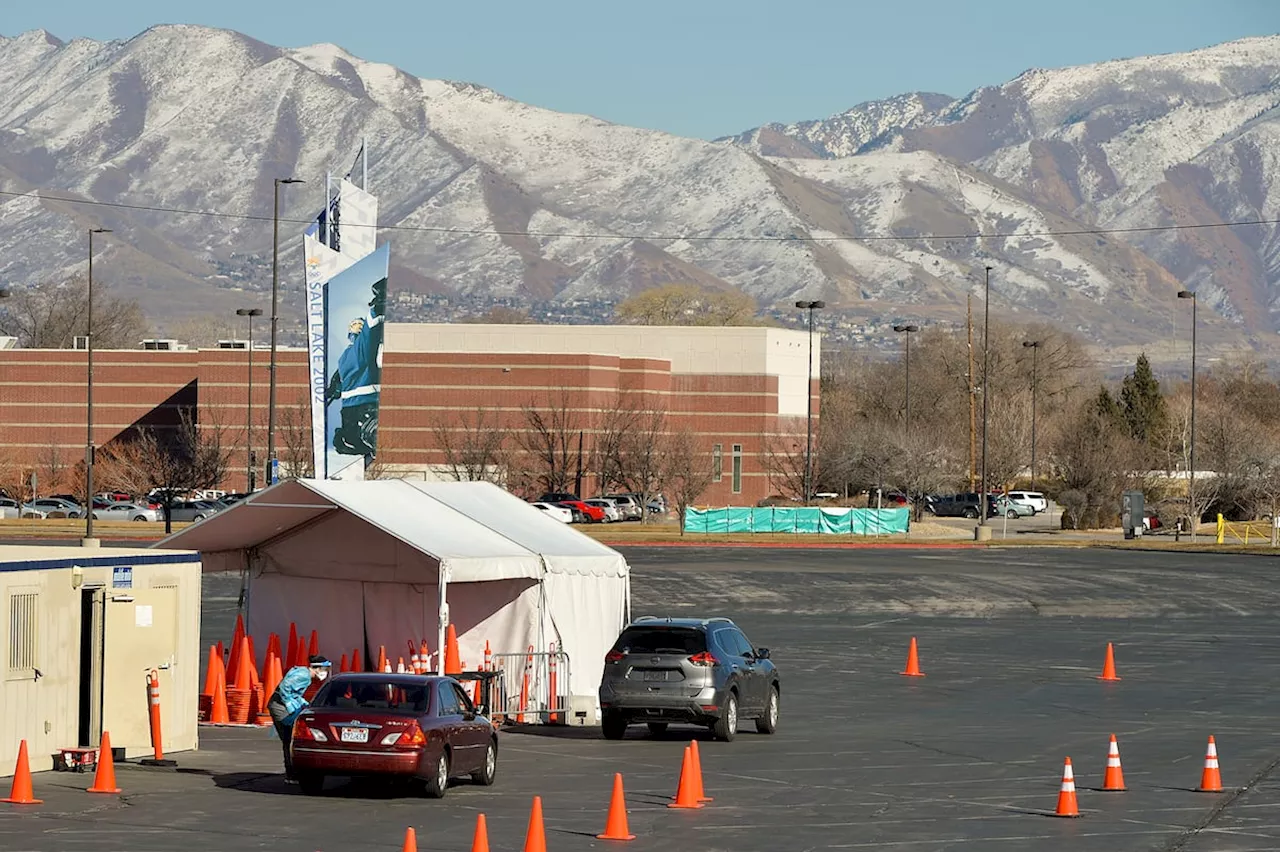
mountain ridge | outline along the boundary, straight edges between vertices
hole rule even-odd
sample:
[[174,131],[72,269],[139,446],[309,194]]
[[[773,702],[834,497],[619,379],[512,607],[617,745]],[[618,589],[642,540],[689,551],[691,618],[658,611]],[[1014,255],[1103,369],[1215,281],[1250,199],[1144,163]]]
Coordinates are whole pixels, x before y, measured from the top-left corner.
[[[67,274],[83,262],[80,232],[96,223],[113,228],[102,272],[162,320],[206,310],[230,310],[264,290],[270,241],[269,219],[272,177],[301,176],[309,183],[282,191],[282,263],[287,311],[298,307],[299,225],[321,208],[319,182],[351,164],[362,137],[371,140],[370,189],[378,194],[397,279],[411,292],[484,299],[614,300],[669,279],[738,288],[766,307],[799,298],[824,298],[831,306],[833,327],[879,330],[901,317],[946,323],[961,319],[967,294],[981,295],[981,267],[993,264],[993,312],[1050,316],[1104,347],[1165,346],[1185,334],[1185,322],[1165,303],[1179,286],[1203,287],[1207,340],[1266,349],[1277,328],[1280,252],[1271,252],[1274,226],[1240,237],[1201,227],[1280,210],[1269,140],[1280,131],[1280,36],[1230,44],[1174,57],[1149,88],[1127,91],[1095,70],[1039,71],[962,96],[912,93],[856,106],[829,119],[759,128],[719,140],[695,140],[526,105],[476,83],[423,79],[328,44],[280,49],[235,32],[185,25],[158,25],[122,42],[61,41],[43,30],[0,39],[0,191],[43,193],[38,197],[0,196],[0,281],[36,280]],[[223,214],[203,216],[53,202],[50,196]],[[1104,232],[1133,223],[1194,226],[1200,232],[1164,231],[1132,236]],[[944,239],[944,235],[1015,233],[1015,237]],[[1094,229],[1095,235],[1021,235]],[[1229,264],[1206,276],[1216,256]]]

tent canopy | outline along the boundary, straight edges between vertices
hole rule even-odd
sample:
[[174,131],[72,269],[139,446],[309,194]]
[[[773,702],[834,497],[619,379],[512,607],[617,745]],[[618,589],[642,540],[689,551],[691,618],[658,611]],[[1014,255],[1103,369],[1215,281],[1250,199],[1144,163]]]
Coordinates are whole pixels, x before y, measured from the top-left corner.
[[448,622],[456,627],[464,660],[477,664],[488,640],[497,654],[549,650],[552,643],[572,659],[571,693],[593,694],[599,682],[599,663],[629,616],[629,568],[623,556],[487,482],[288,480],[264,490],[159,542],[156,546],[200,551],[206,571],[244,571],[248,577],[248,631],[265,637],[266,632],[285,633],[290,622],[320,632],[322,652],[333,656],[356,647],[370,655],[381,645],[393,650],[431,636],[438,650]]

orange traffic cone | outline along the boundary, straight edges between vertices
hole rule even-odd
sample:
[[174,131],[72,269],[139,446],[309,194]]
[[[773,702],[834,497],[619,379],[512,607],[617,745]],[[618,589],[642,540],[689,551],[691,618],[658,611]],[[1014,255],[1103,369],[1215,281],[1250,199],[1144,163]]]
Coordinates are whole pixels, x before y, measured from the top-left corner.
[[452,623],[447,626],[445,657],[445,675],[454,675],[462,672],[462,667],[461,663],[456,632],[454,625]]
[[534,796],[533,803],[525,841],[524,852],[546,852],[545,831],[543,821],[541,797]]
[[247,636],[240,639],[239,652],[236,656],[236,667],[228,672],[234,689],[247,692],[252,690],[253,678],[251,652]]
[[396,669],[396,673],[407,673],[405,667],[404,658],[400,657],[398,660],[398,664]]
[[319,655],[319,649],[318,630],[311,630],[310,639],[308,647],[308,657]]
[[12,804],[42,804],[42,800],[35,799],[33,795],[32,779],[30,768],[27,742],[24,738],[21,742],[9,797],[0,801]]
[[389,671],[389,664],[386,655],[385,646],[379,646],[379,651],[376,672],[384,672]]
[[242,615],[238,613],[230,647],[230,656],[228,662],[227,671],[233,676],[238,671],[239,659],[242,648],[242,640],[245,635],[245,629]]
[[704,781],[700,759],[700,752],[696,740],[691,740],[690,747],[692,757],[694,776],[696,783],[696,790],[698,801],[703,802],[708,802],[713,801],[713,798],[705,795]]
[[1055,816],[1060,817],[1076,817],[1080,816],[1077,799],[1071,760],[1067,756],[1064,765],[1062,784],[1059,794]]
[[116,786],[113,755],[111,749],[109,733],[104,731],[101,738],[97,767],[93,784],[87,791],[93,793],[119,794],[123,791]]
[[361,660],[360,652],[358,648],[354,648],[352,653],[351,662],[351,672],[362,672],[363,670]]
[[471,849],[471,852],[489,852],[489,848],[486,819],[485,815],[482,813],[477,815],[476,826]]
[[1112,734],[1110,740],[1109,752],[1102,791],[1123,791],[1127,789],[1124,782],[1119,750],[1116,736]]
[[216,646],[211,646],[208,657],[206,676],[203,689],[201,695],[213,696],[216,679],[216,667],[221,665],[221,659]]
[[420,643],[419,654],[424,674],[431,674],[431,658],[428,642],[424,639]]
[[1103,672],[1098,679],[1105,681],[1118,681],[1122,679],[1118,675],[1117,677],[1114,657],[1113,644],[1109,642],[1107,646]]
[[339,673],[345,673],[349,671],[348,667],[347,656],[345,652],[341,656],[340,660]]
[[416,841],[416,833],[414,828],[408,827],[406,831],[402,852],[418,852]]
[[668,804],[668,808],[699,809],[705,807],[704,803],[698,800],[697,782],[694,774],[692,750],[689,746],[685,747],[679,783],[675,801]]
[[1212,734],[1209,738],[1201,782],[1198,791],[1205,792],[1222,792],[1223,789],[1215,740]]
[[215,661],[216,677],[210,703],[208,722],[215,724],[229,724],[230,720],[226,694],[226,681],[225,672],[220,658]]
[[910,641],[908,658],[906,668],[901,674],[905,676],[920,677],[925,677],[919,666],[917,642],[915,637],[912,637]]
[[635,835],[629,832],[625,802],[622,774],[616,773],[614,777],[613,791],[608,814],[606,827],[604,833],[597,835],[597,839],[628,841],[635,839]]

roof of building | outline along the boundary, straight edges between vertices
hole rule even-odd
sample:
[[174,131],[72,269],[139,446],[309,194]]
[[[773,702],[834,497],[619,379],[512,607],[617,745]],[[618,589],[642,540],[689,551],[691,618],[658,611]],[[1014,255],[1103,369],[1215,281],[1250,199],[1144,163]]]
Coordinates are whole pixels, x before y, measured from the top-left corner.
[[148,548],[103,546],[95,548],[66,545],[0,545],[0,571],[12,571],[104,566],[137,566],[151,564],[200,563],[200,555],[195,551]]

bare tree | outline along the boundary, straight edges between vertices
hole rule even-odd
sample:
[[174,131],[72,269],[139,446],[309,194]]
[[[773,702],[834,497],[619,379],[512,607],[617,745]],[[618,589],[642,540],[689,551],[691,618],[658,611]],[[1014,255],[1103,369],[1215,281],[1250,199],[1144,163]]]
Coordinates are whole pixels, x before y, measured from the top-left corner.
[[1132,467],[1135,448],[1118,408],[1105,389],[1095,399],[1083,401],[1074,413],[1064,421],[1050,444],[1051,462],[1064,487],[1058,501],[1063,507],[1063,526],[1077,529],[1109,526],[1119,513],[1122,492],[1126,487],[1144,484]]
[[312,439],[310,400],[305,400],[277,407],[277,458],[280,465],[282,477],[309,478],[314,476],[314,453]]
[[513,308],[497,304],[484,313],[478,316],[464,318],[461,322],[479,324],[528,324],[532,322],[527,309]]
[[[65,282],[46,282],[13,290],[0,309],[0,328],[5,333],[17,337],[21,345],[27,348],[45,349],[72,348],[75,336],[84,336],[88,329],[88,292],[87,279],[77,277]],[[95,349],[135,348],[149,330],[140,304],[135,300],[111,297],[103,285],[95,282],[93,311],[93,332]]]
[[73,465],[68,461],[68,456],[62,446],[51,440],[41,451],[37,468],[37,488],[47,494],[59,491],[67,487],[67,481]]
[[222,340],[247,340],[247,326],[244,321],[238,321],[232,316],[221,314],[205,314],[174,321],[166,330],[168,336],[195,348],[214,348]]
[[647,508],[651,500],[663,494],[666,481],[666,456],[664,443],[667,436],[667,415],[665,409],[643,399],[635,399],[630,410],[629,424],[619,443],[616,467],[617,480],[628,492],[640,495],[643,508],[642,522],[648,523],[649,518]]
[[443,416],[437,419],[433,428],[437,444],[444,454],[446,472],[455,481],[486,481],[501,485],[506,479],[506,452],[509,439],[508,431],[502,427],[496,414],[481,407],[472,412],[459,411],[452,417]]
[[[666,485],[677,511],[682,537],[685,530],[686,510],[695,503],[712,481],[713,469],[710,453],[700,449],[692,432],[685,428],[668,434],[664,438]],[[643,508],[647,517],[647,502]]]
[[548,396],[545,406],[531,402],[523,407],[524,429],[517,433],[517,444],[523,452],[524,469],[522,478],[530,485],[552,492],[568,492],[574,480],[575,462],[578,457],[579,436],[583,429],[579,413],[573,406],[569,393],[562,390],[555,399]]
[[[799,432],[790,432],[772,436],[766,442],[762,460],[768,479],[771,492],[804,502],[809,495],[805,495],[806,476],[809,460],[807,437],[802,426]],[[823,470],[822,465],[826,456],[816,450],[812,453],[813,483],[820,480]]]
[[173,504],[184,494],[218,486],[227,473],[231,452],[223,446],[223,429],[218,423],[200,427],[193,412],[182,411],[178,427],[172,429],[144,428],[130,429],[102,449],[95,467],[104,485],[134,494],[154,493],[164,507],[166,533],[171,532],[171,513]]

